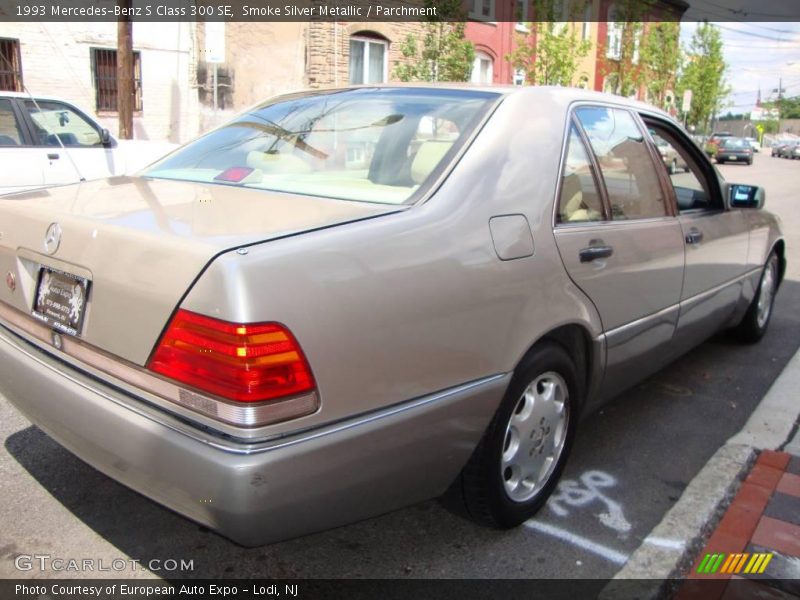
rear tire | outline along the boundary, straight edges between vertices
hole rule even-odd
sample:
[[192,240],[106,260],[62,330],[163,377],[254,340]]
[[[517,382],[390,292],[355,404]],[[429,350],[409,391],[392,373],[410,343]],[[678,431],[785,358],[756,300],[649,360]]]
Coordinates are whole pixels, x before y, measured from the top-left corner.
[[575,434],[582,390],[575,366],[566,351],[558,344],[547,342],[537,346],[517,369],[500,406],[477,448],[446,496],[445,502],[458,512],[481,524],[503,529],[515,527],[533,516],[545,503],[555,488],[566,463]]
[[777,254],[772,251],[763,269],[758,289],[744,317],[734,331],[741,342],[750,343],[758,342],[766,333],[773,310],[774,298],[778,283],[779,271],[779,264]]

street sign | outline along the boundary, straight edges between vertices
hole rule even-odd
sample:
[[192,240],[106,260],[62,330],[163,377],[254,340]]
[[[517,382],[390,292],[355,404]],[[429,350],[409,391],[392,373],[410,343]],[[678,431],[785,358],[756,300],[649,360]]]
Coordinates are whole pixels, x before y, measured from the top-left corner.
[[207,21],[205,24],[205,32],[204,55],[205,61],[208,63],[220,64],[225,62],[225,22]]
[[685,114],[691,109],[692,95],[692,90],[688,89],[684,91],[682,99],[682,110]]

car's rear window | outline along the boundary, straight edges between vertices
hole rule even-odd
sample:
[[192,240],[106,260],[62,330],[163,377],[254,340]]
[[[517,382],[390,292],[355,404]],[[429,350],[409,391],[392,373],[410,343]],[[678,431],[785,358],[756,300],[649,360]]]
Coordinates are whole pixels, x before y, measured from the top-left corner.
[[500,94],[474,90],[450,90],[419,88],[360,88],[350,90],[309,93],[285,96],[258,106],[184,147],[148,169],[143,176],[230,185],[359,201],[398,204],[409,201],[445,166]]
[[748,149],[751,147],[748,141],[744,139],[740,138],[727,138],[721,141],[721,146],[725,148],[736,149]]

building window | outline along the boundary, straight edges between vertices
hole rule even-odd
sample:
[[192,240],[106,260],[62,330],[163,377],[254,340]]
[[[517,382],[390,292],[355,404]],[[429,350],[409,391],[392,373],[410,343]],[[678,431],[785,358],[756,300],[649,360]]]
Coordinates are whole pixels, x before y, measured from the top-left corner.
[[586,74],[580,76],[579,80],[578,85],[579,88],[584,90],[589,88],[589,79],[588,75],[584,75]]
[[[117,65],[117,50],[91,48],[92,66],[96,98],[96,108],[98,112],[105,111],[118,112]],[[133,68],[134,84],[134,111],[142,112],[142,93],[141,60],[140,52],[134,50],[133,54],[134,62]]]
[[469,0],[469,10],[468,17],[474,19],[488,21],[493,21],[495,17],[495,0]]
[[0,39],[0,90],[6,91],[23,92],[22,72],[19,41],[15,39]]
[[616,8],[612,5],[609,9],[607,23],[607,49],[606,53],[608,58],[615,60],[620,60],[622,44],[623,24],[616,21]]
[[513,81],[514,85],[521,86],[525,84],[526,74],[524,69],[515,69],[513,77]]
[[360,84],[381,83],[387,81],[387,68],[388,42],[374,38],[350,37],[350,55],[349,78],[350,84]]
[[470,81],[473,83],[492,84],[493,80],[493,58],[484,52],[476,51]]
[[529,0],[516,0],[515,9],[516,29],[520,31],[527,32],[528,30],[527,24],[530,20],[529,15]]
[[592,20],[592,4],[590,0],[586,5],[584,11],[582,27],[582,40],[585,41],[589,40],[591,36]]

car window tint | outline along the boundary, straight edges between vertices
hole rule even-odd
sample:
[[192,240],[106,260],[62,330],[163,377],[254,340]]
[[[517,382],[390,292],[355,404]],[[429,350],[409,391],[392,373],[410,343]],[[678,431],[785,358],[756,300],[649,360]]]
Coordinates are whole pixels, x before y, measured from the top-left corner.
[[101,137],[99,132],[94,125],[74,110],[68,105],[58,102],[40,100],[35,102],[27,99],[25,106],[34,124],[38,144],[48,146],[89,147],[102,145]]
[[0,99],[0,146],[19,146],[24,144],[24,141],[20,124],[14,113],[11,101],[7,99]]
[[624,110],[601,107],[578,108],[576,113],[588,136],[594,152],[597,157],[607,190],[613,219],[620,220],[658,217],[667,215],[665,200],[655,167],[645,143],[644,136],[630,113]]
[[590,159],[582,140],[574,126],[570,130],[566,159],[563,170],[559,202],[558,221],[562,223],[597,221],[604,219],[602,201],[596,185]]
[[679,211],[706,209],[716,209],[711,199],[710,187],[699,166],[685,145],[688,141],[682,142],[674,132],[662,125],[648,123],[648,130],[658,150],[668,174],[674,190]]

